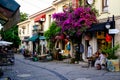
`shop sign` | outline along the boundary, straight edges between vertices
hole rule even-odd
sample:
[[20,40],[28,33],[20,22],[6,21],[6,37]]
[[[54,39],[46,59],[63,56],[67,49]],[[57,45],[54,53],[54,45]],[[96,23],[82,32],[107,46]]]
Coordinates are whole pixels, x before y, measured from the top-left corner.
[[115,34],[119,33],[119,30],[117,29],[109,29],[109,34]]

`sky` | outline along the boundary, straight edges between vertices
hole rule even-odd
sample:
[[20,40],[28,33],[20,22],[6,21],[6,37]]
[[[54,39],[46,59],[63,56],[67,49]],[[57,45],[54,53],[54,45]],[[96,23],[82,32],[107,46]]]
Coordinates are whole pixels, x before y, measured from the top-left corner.
[[23,12],[28,14],[31,15],[44,9],[52,5],[52,2],[55,0],[15,0],[19,5],[20,3],[21,8],[20,6],[20,12]]
[[[55,0],[15,0],[20,6],[20,12],[23,12],[29,14],[27,15],[31,15],[44,9],[52,5],[52,2]],[[0,23],[0,29],[3,27]]]

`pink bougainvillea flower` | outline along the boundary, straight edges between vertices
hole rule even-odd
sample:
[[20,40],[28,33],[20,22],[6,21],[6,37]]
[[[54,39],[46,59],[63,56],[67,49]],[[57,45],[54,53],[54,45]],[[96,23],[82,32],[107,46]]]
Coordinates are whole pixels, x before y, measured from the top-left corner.
[[69,33],[73,32],[71,33],[75,32],[73,33],[79,36],[80,35],[81,35],[82,32],[86,29],[90,28],[92,24],[96,23],[97,21],[95,13],[93,12],[91,8],[87,7],[80,7],[71,12],[54,13],[53,15],[53,18],[56,22],[58,26],[60,26],[63,32]]

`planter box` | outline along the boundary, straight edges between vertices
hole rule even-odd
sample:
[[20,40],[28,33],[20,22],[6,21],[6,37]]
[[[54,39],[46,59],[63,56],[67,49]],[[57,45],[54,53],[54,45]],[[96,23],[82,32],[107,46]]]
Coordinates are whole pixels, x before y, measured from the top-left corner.
[[112,59],[114,60],[110,59],[112,60],[108,60],[107,65],[107,69],[110,71],[120,71],[120,68],[119,59]]

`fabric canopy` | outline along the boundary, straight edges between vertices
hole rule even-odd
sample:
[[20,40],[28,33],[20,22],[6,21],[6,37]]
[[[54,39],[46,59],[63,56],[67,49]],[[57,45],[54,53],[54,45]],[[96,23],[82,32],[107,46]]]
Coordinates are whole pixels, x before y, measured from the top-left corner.
[[47,15],[43,14],[38,16],[34,19],[34,22],[45,21],[45,18],[46,16]]
[[27,40],[32,41],[34,41],[32,42],[36,41],[37,38],[38,40],[38,35],[34,35]]
[[[92,25],[91,28],[90,28],[86,31],[102,31],[106,30],[106,26],[105,28],[106,22],[102,23],[100,23]],[[109,22],[110,24],[112,28],[112,21]]]
[[[15,0],[0,0],[0,22],[3,26],[4,25],[8,22],[9,22],[12,17],[13,19],[14,14],[15,16],[17,12],[18,15],[18,11],[20,6]],[[18,18],[19,18],[19,17],[18,16]]]
[[105,26],[106,23],[98,23],[100,24],[91,25],[93,26],[89,29],[87,30],[90,31],[102,31],[106,29]]
[[39,39],[42,40],[46,39],[46,37],[44,36],[40,36]]

